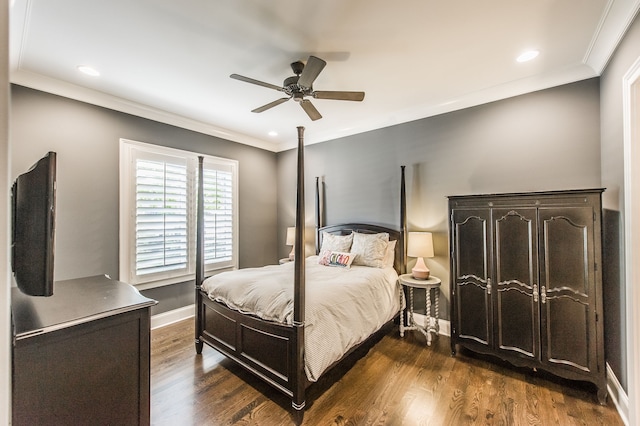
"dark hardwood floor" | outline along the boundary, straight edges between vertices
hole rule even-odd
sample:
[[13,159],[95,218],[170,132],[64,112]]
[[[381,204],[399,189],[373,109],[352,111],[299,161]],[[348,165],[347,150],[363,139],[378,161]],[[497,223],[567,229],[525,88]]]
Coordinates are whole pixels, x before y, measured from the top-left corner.
[[[449,338],[440,335],[429,348],[421,334],[409,332],[401,339],[395,327],[367,352],[355,353],[345,365],[341,365],[326,379],[309,388],[304,425],[593,425],[623,425],[612,403],[602,406],[597,403],[594,388],[590,385],[563,380],[538,372],[516,368],[466,352],[450,357]],[[241,369],[206,345],[201,356],[195,353],[193,320],[187,320],[151,331],[151,424],[156,425],[284,425],[293,423],[289,408],[290,400]]]

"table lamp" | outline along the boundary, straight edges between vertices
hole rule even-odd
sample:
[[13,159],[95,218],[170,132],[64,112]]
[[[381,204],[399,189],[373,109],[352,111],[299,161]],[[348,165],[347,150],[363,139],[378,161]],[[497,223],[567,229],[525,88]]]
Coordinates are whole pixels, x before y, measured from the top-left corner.
[[412,270],[412,274],[413,278],[418,279],[425,280],[429,278],[430,272],[424,261],[424,257],[434,257],[433,240],[431,232],[409,232],[407,252],[408,256],[417,258],[416,264]]
[[295,227],[289,227],[287,228],[286,239],[286,245],[288,246],[292,246],[292,249],[289,255],[289,260],[294,260],[295,252],[294,254],[295,246],[294,248],[295,242]]

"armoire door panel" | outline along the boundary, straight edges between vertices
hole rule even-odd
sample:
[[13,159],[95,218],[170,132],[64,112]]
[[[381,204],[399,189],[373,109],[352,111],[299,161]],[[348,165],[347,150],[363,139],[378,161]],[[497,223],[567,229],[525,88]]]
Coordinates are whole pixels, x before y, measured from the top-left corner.
[[457,328],[453,331],[459,336],[486,345],[491,345],[491,319],[490,302],[491,282],[488,275],[490,243],[488,237],[488,228],[490,220],[490,214],[488,209],[454,210],[452,217],[454,229],[454,237],[459,248],[456,253],[454,260],[454,291],[455,303],[459,308],[457,312]]
[[485,284],[488,276],[488,255],[487,238],[488,212],[472,212],[458,211],[455,215],[456,237],[458,249],[456,257],[456,276],[459,280],[463,277],[472,277]]
[[458,311],[458,333],[459,337],[472,340],[487,345],[489,344],[490,328],[489,317],[489,302],[486,288],[471,282],[466,281],[459,284],[457,290],[457,302],[460,307]]
[[591,284],[594,280],[594,228],[593,208],[585,207],[539,208],[539,217],[541,229],[540,252],[541,277],[540,275],[542,311],[541,323],[546,335],[541,343],[543,356],[542,361],[571,367],[587,372],[597,367],[595,361],[596,345],[595,339],[588,339],[596,327],[594,311],[594,290]]
[[496,279],[497,283],[516,280],[528,287],[530,295],[534,279],[536,248],[536,209],[505,210],[495,209],[493,215],[495,234],[496,272]]
[[590,358],[592,351],[588,350],[590,345],[589,314],[589,306],[565,296],[561,297],[548,298],[543,306],[547,320],[545,354],[542,360],[552,364],[561,365],[578,369],[587,372],[593,368]]
[[514,351],[530,357],[538,357],[539,327],[537,272],[537,208],[519,208],[517,209],[494,209],[492,214],[494,238],[495,266],[495,313],[494,322],[497,326],[495,331],[499,349]]
[[529,357],[537,357],[538,326],[537,315],[534,313],[536,308],[531,296],[522,291],[517,287],[499,289],[497,293],[497,314],[498,344],[500,349],[518,352]]
[[589,271],[593,269],[592,256],[589,252],[593,250],[593,216],[592,209],[588,207],[553,209],[541,209],[542,241],[541,241],[544,269],[542,278],[546,289],[549,292],[564,290],[571,291],[577,295],[587,296],[589,292]]

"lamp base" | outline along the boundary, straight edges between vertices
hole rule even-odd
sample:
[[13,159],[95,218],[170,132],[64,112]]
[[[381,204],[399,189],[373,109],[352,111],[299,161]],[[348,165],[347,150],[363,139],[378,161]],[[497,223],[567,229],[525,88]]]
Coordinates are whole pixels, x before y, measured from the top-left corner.
[[430,271],[422,272],[424,271],[415,271],[415,269],[412,269],[412,277],[419,280],[426,280],[428,279],[430,275]]
[[412,277],[419,280],[426,280],[428,279],[430,275],[430,271],[424,262],[423,258],[419,257],[417,260],[416,264],[412,270]]

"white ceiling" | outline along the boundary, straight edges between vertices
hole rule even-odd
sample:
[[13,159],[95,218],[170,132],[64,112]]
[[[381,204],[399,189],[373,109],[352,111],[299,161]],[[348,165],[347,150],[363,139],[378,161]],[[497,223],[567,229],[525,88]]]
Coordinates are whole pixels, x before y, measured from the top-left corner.
[[[296,146],[296,126],[306,126],[305,141],[312,144],[600,75],[638,9],[640,0],[450,0],[328,0],[318,1],[290,0],[14,0],[11,7],[10,24],[11,82],[278,152]],[[327,60],[327,65],[313,85],[316,90],[366,91],[364,102],[311,100],[324,117],[313,123],[293,99],[258,115],[249,111],[284,96],[280,92],[228,78],[232,72],[280,86],[292,73],[289,63],[305,59],[312,54]],[[514,58],[527,49],[539,49],[540,55],[533,61],[518,64]],[[87,64],[99,70],[101,77],[89,77],[78,72],[76,65]],[[268,131],[278,131],[278,136],[270,137]]]

